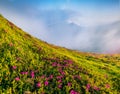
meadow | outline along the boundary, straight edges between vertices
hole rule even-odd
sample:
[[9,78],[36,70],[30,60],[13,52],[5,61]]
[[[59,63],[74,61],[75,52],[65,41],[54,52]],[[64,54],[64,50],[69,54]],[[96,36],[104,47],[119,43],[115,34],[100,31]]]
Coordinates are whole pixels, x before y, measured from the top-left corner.
[[12,23],[0,15],[0,94],[120,94],[120,55],[118,54],[105,54],[89,53],[81,52],[60,47],[50,44],[47,43],[32,36],[25,32],[20,28],[16,26]]

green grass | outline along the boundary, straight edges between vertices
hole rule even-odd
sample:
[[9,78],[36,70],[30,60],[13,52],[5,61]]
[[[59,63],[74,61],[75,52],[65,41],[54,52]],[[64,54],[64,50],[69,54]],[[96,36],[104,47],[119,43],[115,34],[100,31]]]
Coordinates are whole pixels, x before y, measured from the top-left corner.
[[120,55],[117,54],[113,55],[98,54],[92,53],[86,53],[75,51],[60,47],[55,46],[42,41],[28,34],[4,18],[4,17],[0,16],[0,94],[119,94],[120,92]]

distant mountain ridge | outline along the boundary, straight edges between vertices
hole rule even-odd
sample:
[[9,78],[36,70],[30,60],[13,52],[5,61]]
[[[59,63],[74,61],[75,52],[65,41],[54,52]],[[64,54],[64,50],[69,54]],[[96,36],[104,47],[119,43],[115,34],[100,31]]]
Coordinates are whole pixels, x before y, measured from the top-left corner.
[[35,38],[24,31],[7,20],[2,16],[0,14],[0,94],[110,94],[108,93],[115,94],[119,94],[120,92],[120,56],[119,54],[109,55],[102,54],[88,53],[80,52],[52,45]]

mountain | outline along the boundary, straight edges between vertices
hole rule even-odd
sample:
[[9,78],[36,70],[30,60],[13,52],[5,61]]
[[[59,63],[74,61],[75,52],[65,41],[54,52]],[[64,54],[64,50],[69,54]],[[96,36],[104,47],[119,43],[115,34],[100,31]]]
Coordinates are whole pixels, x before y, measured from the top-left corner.
[[0,94],[110,94],[119,94],[120,92],[120,55],[116,54],[112,55],[99,54],[93,53],[86,53],[68,49],[52,45],[33,37],[6,19],[2,16],[0,14]]

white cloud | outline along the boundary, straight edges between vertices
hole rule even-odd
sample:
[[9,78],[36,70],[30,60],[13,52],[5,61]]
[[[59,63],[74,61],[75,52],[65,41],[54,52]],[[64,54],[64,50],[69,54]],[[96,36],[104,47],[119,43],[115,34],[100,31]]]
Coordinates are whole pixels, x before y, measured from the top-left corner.
[[78,42],[73,44],[75,44],[74,48],[76,48],[80,50],[89,51],[96,51],[104,53],[119,53],[120,51],[120,22],[116,23],[118,24],[106,25],[108,26],[102,26],[98,28],[94,29],[96,28],[88,28],[87,30],[83,30],[83,32],[80,32],[76,37],[75,42]]
[[115,13],[111,14],[112,13],[106,14],[107,13],[102,14],[98,13],[98,14],[95,12],[91,13],[87,14],[89,13],[83,13],[82,17],[80,13],[80,15],[77,14],[76,16],[76,14],[69,18],[68,17],[68,21],[67,19],[68,23],[73,23],[79,26],[88,27],[93,27],[101,25],[104,25],[115,22],[120,20],[120,13],[113,14]]
[[[104,48],[104,52],[109,53],[120,53],[120,34],[119,36],[120,32],[120,27],[114,27],[116,28],[111,28],[110,27],[109,32],[106,33],[103,38],[104,46],[103,50]],[[119,24],[120,26],[120,23]]]

